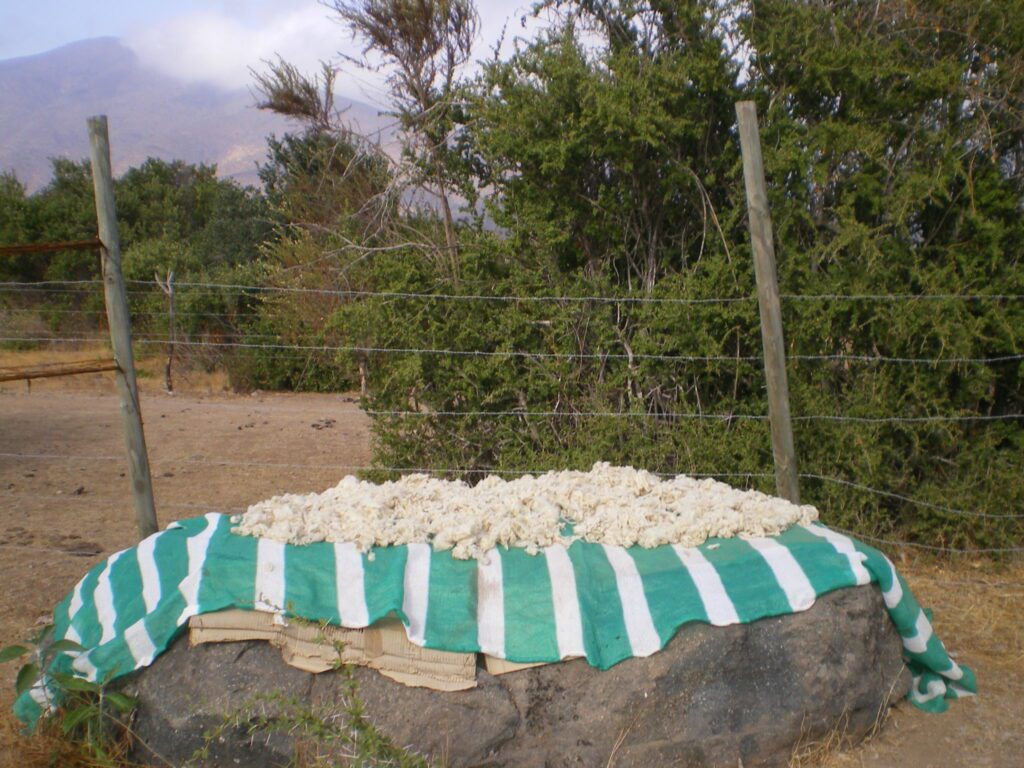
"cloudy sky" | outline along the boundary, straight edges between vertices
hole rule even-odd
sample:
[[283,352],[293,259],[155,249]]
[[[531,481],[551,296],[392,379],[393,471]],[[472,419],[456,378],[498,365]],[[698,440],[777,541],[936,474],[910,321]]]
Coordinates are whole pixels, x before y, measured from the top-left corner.
[[[144,63],[179,79],[233,88],[251,85],[250,68],[279,54],[311,73],[319,60],[338,60],[338,53],[358,54],[358,46],[318,0],[34,0],[5,0],[0,3],[0,60],[39,53],[80,39],[102,36],[117,36],[140,56]],[[530,34],[520,23],[531,0],[477,0],[482,22],[475,57],[485,59],[507,23],[507,36]],[[338,87],[344,95],[379,105],[382,100],[380,80],[371,73],[347,70]]]

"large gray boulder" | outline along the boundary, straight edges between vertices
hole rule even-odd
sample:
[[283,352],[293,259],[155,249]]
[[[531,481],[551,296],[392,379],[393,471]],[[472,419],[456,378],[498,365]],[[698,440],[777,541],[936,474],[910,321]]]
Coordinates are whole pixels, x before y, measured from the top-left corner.
[[[172,764],[182,765],[203,748],[200,765],[284,766],[296,751],[310,750],[303,728],[288,726],[315,712],[315,721],[335,725],[351,719],[354,688],[367,721],[394,743],[449,766],[729,766],[785,766],[798,742],[814,740],[838,727],[853,742],[865,736],[891,702],[906,695],[910,678],[901,660],[901,643],[874,585],[840,590],[824,596],[806,612],[721,628],[697,624],[685,626],[664,650],[648,658],[628,660],[603,673],[581,660],[532,668],[496,677],[480,669],[476,689],[444,693],[404,686],[368,669],[312,675],[285,665],[278,651],[262,641],[190,647],[184,638],[124,686],[140,703],[133,728],[145,743]],[[157,763],[139,746],[136,757]],[[342,755],[347,747],[332,745]]]

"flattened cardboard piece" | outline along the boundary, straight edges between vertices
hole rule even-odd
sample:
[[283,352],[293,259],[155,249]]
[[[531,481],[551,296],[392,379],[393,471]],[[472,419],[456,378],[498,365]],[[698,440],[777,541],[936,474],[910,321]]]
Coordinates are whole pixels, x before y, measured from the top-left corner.
[[285,624],[273,613],[230,609],[192,617],[189,624],[190,644],[196,645],[208,642],[230,642],[250,640],[264,640],[281,649],[283,661],[297,668],[314,673],[329,671],[341,663],[371,667],[388,677],[406,685],[444,691],[464,690],[476,686],[476,653],[457,653],[420,648],[409,641],[401,621],[390,616],[365,629],[352,629],[292,620]]
[[422,648],[411,643],[400,620],[393,617],[387,617],[364,631],[364,653],[368,665],[390,678],[407,685],[424,686],[446,691],[464,690],[476,686],[476,653],[460,653]]
[[488,655],[484,655],[484,666],[487,672],[495,676],[505,674],[548,664],[552,662],[536,662],[524,663],[514,662]]

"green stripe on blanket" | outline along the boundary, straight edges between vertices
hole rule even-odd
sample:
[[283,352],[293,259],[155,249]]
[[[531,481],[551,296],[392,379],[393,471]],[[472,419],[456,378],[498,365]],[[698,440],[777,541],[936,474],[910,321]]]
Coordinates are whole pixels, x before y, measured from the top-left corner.
[[[943,711],[948,700],[977,692],[974,675],[950,659],[929,620],[883,553],[820,525],[796,526],[776,538],[712,539],[697,548],[664,545],[650,550],[575,542],[569,547],[553,546],[532,557],[521,550],[494,550],[483,561],[460,561],[422,544],[375,549],[365,556],[346,543],[299,546],[235,535],[227,515],[212,514],[179,522],[94,567],[55,610],[54,636],[82,644],[84,652],[59,654],[50,669],[94,680],[110,681],[147,665],[175,639],[193,615],[231,608],[263,610],[356,628],[367,626],[393,612],[403,619],[411,641],[424,647],[455,651],[480,651],[516,662],[549,662],[582,655],[602,670],[626,659],[659,651],[683,624],[699,620],[719,627],[808,609],[818,596],[839,588],[878,582],[890,615],[903,640],[905,658],[914,677],[909,699],[924,710]],[[31,725],[55,702],[56,688],[44,678],[15,702],[16,716]]]

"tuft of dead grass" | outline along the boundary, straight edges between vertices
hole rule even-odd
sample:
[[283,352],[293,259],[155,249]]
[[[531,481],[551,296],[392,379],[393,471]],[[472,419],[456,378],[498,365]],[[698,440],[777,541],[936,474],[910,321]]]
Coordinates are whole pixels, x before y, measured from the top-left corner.
[[818,768],[823,765],[836,753],[851,746],[851,739],[848,733],[848,720],[844,717],[822,736],[815,738],[802,738],[795,747],[788,763],[788,768]]
[[[933,609],[935,630],[953,656],[969,666],[984,669],[980,693],[981,697],[1003,697],[1014,695],[1004,688],[985,684],[995,672],[1009,679],[1021,680],[1024,676],[1024,568],[1022,560],[1001,561],[937,557],[904,550],[893,559],[922,606]],[[857,745],[850,743],[843,727],[838,726],[822,738],[797,744],[789,768],[838,768],[859,763],[860,750],[882,732],[887,737],[872,744],[878,760],[887,765],[917,765],[917,761],[900,750],[899,739],[892,739],[882,726],[892,712],[887,708],[880,716],[873,731]],[[954,707],[970,706],[968,702],[955,702]]]
[[90,756],[85,744],[70,740],[62,733],[57,719],[43,719],[32,733],[26,733],[21,724],[14,719],[10,712],[10,701],[5,701],[5,710],[0,717],[0,745],[5,745],[5,749],[0,750],[0,768],[146,768],[128,759],[131,744],[127,734],[111,747],[110,760],[98,760]]
[[959,561],[920,556],[906,556],[899,567],[921,605],[933,609],[936,632],[950,651],[968,664],[981,664],[988,669],[1019,675],[1024,674],[1024,581],[1024,561],[996,562],[976,559]]

